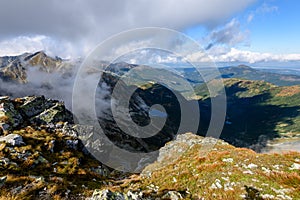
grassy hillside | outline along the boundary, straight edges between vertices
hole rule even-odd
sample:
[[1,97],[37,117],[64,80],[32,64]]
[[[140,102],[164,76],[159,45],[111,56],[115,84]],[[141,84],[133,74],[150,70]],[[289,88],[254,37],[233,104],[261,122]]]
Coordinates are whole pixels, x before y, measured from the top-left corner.
[[273,154],[258,154],[248,149],[236,148],[219,140],[210,152],[206,148],[202,148],[204,144],[212,142],[214,139],[205,140],[201,137],[188,133],[178,137],[177,140],[169,143],[160,150],[160,156],[157,162],[146,167],[141,176],[132,176],[131,178],[120,181],[118,185],[108,188],[112,190],[126,192],[131,191],[142,192],[144,198],[149,197],[157,197],[160,199],[171,199],[166,197],[166,191],[176,191],[177,197],[185,199],[266,199],[300,199],[300,175],[299,170],[300,164],[299,153]]
[[[263,81],[259,81],[236,79],[223,79],[227,97],[227,116],[225,126],[221,136],[224,139],[237,146],[246,146],[257,150],[266,145],[267,140],[278,138],[291,137],[299,137],[300,133],[300,85],[290,86],[277,86]],[[196,93],[200,99],[201,105],[209,105],[210,103],[209,94],[205,85],[200,85],[195,88]],[[202,106],[203,113],[209,112],[209,109]],[[209,115],[205,117],[209,119]],[[204,117],[204,120],[209,120]]]

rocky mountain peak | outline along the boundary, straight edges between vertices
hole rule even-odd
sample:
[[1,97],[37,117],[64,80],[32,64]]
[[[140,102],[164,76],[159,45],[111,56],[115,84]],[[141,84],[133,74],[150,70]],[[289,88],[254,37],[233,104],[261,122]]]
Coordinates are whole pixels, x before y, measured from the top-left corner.
[[21,83],[27,83],[27,76],[29,68],[35,67],[39,70],[47,73],[57,71],[64,72],[72,68],[72,64],[58,57],[52,58],[54,57],[48,56],[44,51],[39,51],[32,54],[27,53],[17,56],[12,56],[0,57],[0,78],[4,80],[11,81],[15,81]]

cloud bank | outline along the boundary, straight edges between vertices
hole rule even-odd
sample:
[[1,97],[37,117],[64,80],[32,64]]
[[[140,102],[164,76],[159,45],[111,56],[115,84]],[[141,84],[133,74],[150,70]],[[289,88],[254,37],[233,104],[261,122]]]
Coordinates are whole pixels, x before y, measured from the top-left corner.
[[[207,62],[211,61],[218,62],[244,62],[248,63],[269,62],[285,62],[296,61],[300,62],[300,54],[279,54],[265,53],[255,52],[244,50],[240,50],[236,48],[229,48],[217,46],[215,46],[208,51],[207,54],[202,53],[204,52],[199,52],[189,56],[188,58],[194,62]],[[210,59],[207,58],[209,57]]]
[[[28,51],[40,50],[41,47],[55,49],[51,51],[58,54],[65,51],[70,51],[72,55],[81,55],[91,50],[98,43],[112,35],[128,29],[150,26],[170,28],[180,30],[196,25],[202,25],[211,28],[223,23],[236,13],[242,11],[256,0],[230,0],[226,1],[220,0],[212,0],[208,2],[205,0],[153,0],[149,1],[143,0],[122,0],[100,1],[96,0],[84,1],[79,0],[69,1],[61,1],[57,0],[47,1],[31,0],[23,1],[11,0],[11,1],[0,1],[0,22],[1,26],[0,39],[0,49],[5,49],[0,52],[2,55],[6,52],[11,54],[16,53],[23,53],[24,49]],[[17,44],[16,40],[25,39],[20,36],[26,36],[28,42],[22,42]],[[37,41],[33,41],[39,37],[44,38]],[[31,42],[31,46],[26,46]],[[59,43],[60,47],[56,47]]]

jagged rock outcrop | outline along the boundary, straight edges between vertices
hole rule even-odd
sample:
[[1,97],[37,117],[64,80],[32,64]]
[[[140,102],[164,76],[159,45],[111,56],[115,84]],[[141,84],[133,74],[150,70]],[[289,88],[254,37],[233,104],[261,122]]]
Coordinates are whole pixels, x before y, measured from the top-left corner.
[[21,115],[16,109],[13,103],[14,102],[10,100],[9,97],[1,97],[0,100],[0,125],[1,129],[0,132],[6,131],[12,128],[18,127],[22,122],[23,124],[23,119]]
[[19,98],[15,99],[11,99],[8,97],[0,97],[0,131],[3,132],[12,130],[18,127],[18,128],[23,127],[27,125],[39,125],[43,124],[46,125],[55,124],[59,122],[66,122],[73,123],[73,118],[72,113],[66,109],[63,103],[56,100],[47,99],[43,96],[35,97],[37,96],[31,96],[27,97]]

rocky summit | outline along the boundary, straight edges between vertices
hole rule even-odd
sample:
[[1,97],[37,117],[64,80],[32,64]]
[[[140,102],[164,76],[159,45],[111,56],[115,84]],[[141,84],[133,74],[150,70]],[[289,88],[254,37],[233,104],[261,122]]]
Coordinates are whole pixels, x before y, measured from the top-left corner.
[[9,97],[0,97],[0,131],[3,133],[14,129],[23,127],[27,125],[31,125],[54,124],[58,122],[63,121],[72,123],[73,119],[71,112],[66,109],[63,103],[55,100],[47,99],[43,96],[35,97],[37,96],[31,96],[29,97],[19,98],[11,100]]
[[12,81],[20,83],[24,83],[28,82],[28,70],[36,68],[41,71],[48,72],[52,72],[56,71],[65,72],[69,70],[72,64],[58,57],[53,58],[47,55],[42,51],[40,51],[32,54],[27,53],[17,56],[8,56],[0,57],[0,76],[2,80],[8,81]]

